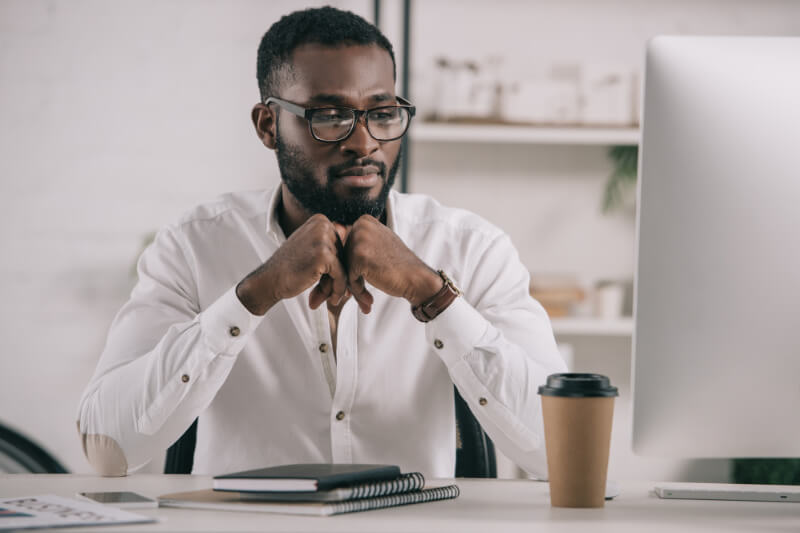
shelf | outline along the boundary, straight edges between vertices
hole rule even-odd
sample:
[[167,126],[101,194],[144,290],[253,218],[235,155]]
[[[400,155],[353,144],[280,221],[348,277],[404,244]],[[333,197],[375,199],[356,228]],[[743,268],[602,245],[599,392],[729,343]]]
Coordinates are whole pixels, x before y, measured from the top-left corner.
[[632,335],[634,323],[631,317],[609,320],[604,320],[592,318],[556,318],[551,320],[553,329],[556,336],[568,335],[573,336],[619,336],[623,337]]
[[518,125],[477,124],[451,124],[424,122],[413,124],[410,133],[411,141],[438,142],[462,142],[538,144],[585,145],[637,145],[640,138],[639,128],[559,127],[545,127]]

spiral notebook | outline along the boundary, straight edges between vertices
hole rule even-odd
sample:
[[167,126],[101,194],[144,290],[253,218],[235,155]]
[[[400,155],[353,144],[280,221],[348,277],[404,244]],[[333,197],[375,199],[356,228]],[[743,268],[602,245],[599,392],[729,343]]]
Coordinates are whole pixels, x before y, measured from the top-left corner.
[[460,492],[456,484],[442,484],[408,492],[330,502],[320,501],[316,502],[300,501],[273,501],[253,500],[251,493],[245,500],[240,493],[205,490],[168,494],[159,497],[159,505],[166,507],[194,508],[227,511],[280,513],[287,514],[327,516],[420,503],[457,498]]

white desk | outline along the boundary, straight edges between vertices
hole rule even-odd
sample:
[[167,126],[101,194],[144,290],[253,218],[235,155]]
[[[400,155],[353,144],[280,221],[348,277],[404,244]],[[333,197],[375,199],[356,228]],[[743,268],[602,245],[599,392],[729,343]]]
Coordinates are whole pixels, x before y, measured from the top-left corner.
[[[523,480],[458,480],[461,496],[455,500],[437,502],[329,517],[304,517],[259,513],[246,513],[164,508],[154,509],[136,509],[137,513],[157,517],[161,520],[158,524],[86,528],[89,532],[116,531],[172,531],[395,532],[412,533],[423,532],[494,533],[521,532],[532,533],[565,532],[619,533],[630,532],[643,533],[713,531],[749,532],[800,532],[800,503],[773,503],[661,500],[651,493],[652,483],[621,483],[622,494],[601,509],[556,509],[550,507],[546,483]],[[198,476],[135,475],[124,478],[106,478],[76,475],[0,475],[0,497],[28,496],[48,493],[71,497],[78,491],[131,490],[153,497],[172,492],[210,488],[210,477]]]

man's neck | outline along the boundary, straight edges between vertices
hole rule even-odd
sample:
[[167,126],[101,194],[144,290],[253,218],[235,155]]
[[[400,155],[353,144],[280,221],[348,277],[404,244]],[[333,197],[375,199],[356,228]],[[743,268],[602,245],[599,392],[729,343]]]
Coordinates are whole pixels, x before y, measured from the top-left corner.
[[278,213],[278,221],[287,239],[296,229],[301,226],[312,216],[294,197],[288,190],[287,186],[281,183],[281,198],[277,207]]

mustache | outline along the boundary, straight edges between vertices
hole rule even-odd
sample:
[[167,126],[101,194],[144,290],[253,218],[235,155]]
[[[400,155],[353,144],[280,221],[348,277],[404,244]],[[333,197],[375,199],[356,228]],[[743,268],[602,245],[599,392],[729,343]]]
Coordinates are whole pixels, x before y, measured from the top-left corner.
[[368,158],[364,158],[358,159],[351,160],[345,163],[329,167],[328,172],[328,176],[330,180],[334,180],[340,177],[341,173],[346,170],[356,167],[373,166],[377,168],[380,175],[385,179],[387,174],[386,171],[386,167],[385,163]]

